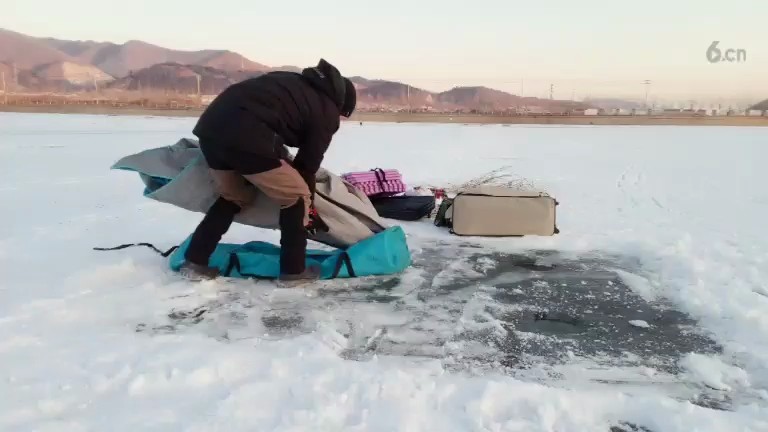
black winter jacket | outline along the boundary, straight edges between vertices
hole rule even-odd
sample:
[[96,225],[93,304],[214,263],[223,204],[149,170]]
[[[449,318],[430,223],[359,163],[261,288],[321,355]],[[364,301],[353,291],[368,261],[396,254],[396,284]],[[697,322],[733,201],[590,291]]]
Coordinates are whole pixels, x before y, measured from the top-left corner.
[[282,144],[298,149],[293,165],[307,182],[313,195],[315,191],[315,174],[319,169],[332,138],[340,124],[340,113],[344,101],[345,83],[339,71],[329,63],[321,60],[317,67],[307,68],[300,73],[286,72],[272,72],[231,85],[218,96],[201,115],[193,131],[198,138],[223,146],[236,148],[271,158],[279,157]]

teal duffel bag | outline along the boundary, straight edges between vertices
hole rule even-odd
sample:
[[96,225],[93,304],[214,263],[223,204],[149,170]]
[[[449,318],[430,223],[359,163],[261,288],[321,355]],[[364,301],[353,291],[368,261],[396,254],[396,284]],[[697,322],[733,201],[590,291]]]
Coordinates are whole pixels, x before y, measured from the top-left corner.
[[[308,250],[306,256],[306,265],[319,265],[321,269],[321,279],[328,279],[397,274],[406,269],[411,263],[411,257],[404,232],[400,226],[394,226],[361,241],[345,249],[323,250]],[[217,267],[223,276],[238,278],[255,278],[274,279],[279,276],[280,262],[280,246],[265,242],[255,241],[242,244],[220,243],[213,253],[209,261],[210,266]],[[191,238],[187,238],[170,257],[169,263],[172,270],[178,271],[184,262],[184,254]]]

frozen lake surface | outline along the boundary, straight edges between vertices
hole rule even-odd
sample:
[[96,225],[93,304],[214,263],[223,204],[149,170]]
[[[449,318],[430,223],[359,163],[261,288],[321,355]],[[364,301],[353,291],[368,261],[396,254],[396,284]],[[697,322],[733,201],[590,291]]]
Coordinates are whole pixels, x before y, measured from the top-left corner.
[[[164,249],[182,242],[203,216],[143,198],[141,180],[133,173],[108,170],[112,162],[125,155],[190,137],[194,118],[0,114],[0,199],[4,203],[0,228],[0,430],[188,430],[336,430],[717,431],[768,431],[768,237],[762,232],[768,212],[768,173],[760,168],[768,153],[768,129],[729,127],[495,126],[346,123],[337,135],[324,165],[334,172],[381,167],[400,169],[409,185],[454,185],[501,167],[557,197],[559,235],[549,238],[476,239],[455,237],[425,221],[404,223],[415,264],[403,274],[390,277],[325,282],[307,290],[282,290],[267,282],[235,281],[185,282],[168,270],[165,260],[146,248],[97,253],[92,247],[148,241]],[[280,233],[235,225],[224,241],[278,240]]]

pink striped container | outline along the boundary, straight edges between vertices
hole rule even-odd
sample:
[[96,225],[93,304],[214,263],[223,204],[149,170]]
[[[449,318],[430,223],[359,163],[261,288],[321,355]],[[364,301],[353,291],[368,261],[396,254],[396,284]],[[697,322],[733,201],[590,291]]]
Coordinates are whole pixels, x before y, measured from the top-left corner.
[[402,180],[402,175],[396,169],[383,169],[378,168],[367,171],[353,172],[343,174],[342,178],[365,193],[368,196],[390,196],[399,194],[405,192],[406,186]]

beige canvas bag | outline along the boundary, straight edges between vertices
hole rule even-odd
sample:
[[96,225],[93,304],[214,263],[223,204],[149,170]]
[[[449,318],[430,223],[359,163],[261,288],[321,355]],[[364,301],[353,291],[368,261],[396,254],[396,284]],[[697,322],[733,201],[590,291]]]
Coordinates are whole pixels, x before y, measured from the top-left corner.
[[522,236],[529,235],[550,236],[559,233],[556,223],[556,207],[559,203],[545,192],[522,191],[496,186],[480,186],[480,187],[464,190],[457,194],[452,203],[446,212],[446,219],[451,220],[451,232],[456,235],[467,236]]

